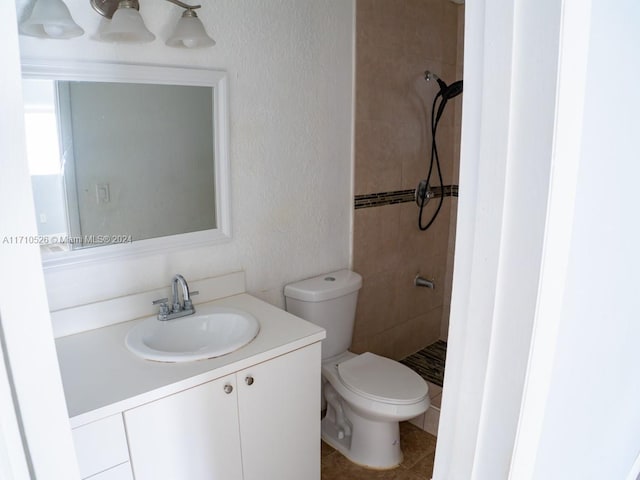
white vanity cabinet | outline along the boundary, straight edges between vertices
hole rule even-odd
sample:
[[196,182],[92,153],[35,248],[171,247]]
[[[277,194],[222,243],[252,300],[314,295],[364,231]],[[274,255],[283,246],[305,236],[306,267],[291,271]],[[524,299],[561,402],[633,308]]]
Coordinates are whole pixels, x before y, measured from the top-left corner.
[[[230,354],[206,360],[177,363],[165,363],[143,360],[126,349],[125,338],[145,317],[57,338],[56,344],[69,415],[82,477],[92,480],[320,480],[320,428],[321,342],[326,336],[324,330],[245,293],[232,294],[226,286],[238,284],[226,276],[215,279],[221,296],[210,304],[243,311],[253,315],[260,322],[260,331],[253,341]],[[146,293],[131,298],[71,309],[64,318],[70,325],[92,315],[130,310],[130,304],[138,305],[162,296],[162,292]],[[208,288],[206,283],[198,286],[202,294]]]
[[254,366],[237,373],[239,418],[244,480],[320,480],[320,435],[321,361],[320,342]]
[[320,480],[320,344],[316,343],[232,374],[123,412],[135,480]]
[[81,479],[91,478],[91,480],[132,480],[127,442],[121,413],[72,429],[72,433]]
[[235,375],[231,375],[169,396],[124,412],[132,464],[136,480],[188,479],[193,480],[216,479],[242,479]]

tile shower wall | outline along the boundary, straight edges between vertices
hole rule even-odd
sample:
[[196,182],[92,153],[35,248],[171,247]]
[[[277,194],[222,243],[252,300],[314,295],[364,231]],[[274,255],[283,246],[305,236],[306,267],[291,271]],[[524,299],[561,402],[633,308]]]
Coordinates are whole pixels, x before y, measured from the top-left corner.
[[[462,54],[463,8],[447,0],[356,0],[355,200],[353,269],[363,275],[364,280],[359,299],[352,350],[359,352],[367,350],[396,359],[402,358],[441,338],[446,339],[451,291],[460,139],[460,97],[450,102],[439,125],[438,144],[445,186],[443,207],[435,223],[425,232],[418,231],[417,222],[418,208],[412,200],[412,191],[427,172],[430,147],[429,122],[431,105],[438,86],[424,82],[424,71],[428,69],[438,74],[448,83],[462,77]],[[435,281],[436,290],[413,287],[416,274]],[[424,218],[429,218],[437,199],[426,208]]]

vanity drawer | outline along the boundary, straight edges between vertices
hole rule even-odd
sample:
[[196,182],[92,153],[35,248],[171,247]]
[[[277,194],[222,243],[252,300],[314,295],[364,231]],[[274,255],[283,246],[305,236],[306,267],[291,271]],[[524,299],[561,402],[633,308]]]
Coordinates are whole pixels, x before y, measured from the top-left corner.
[[86,480],[133,480],[133,477],[131,469],[130,463],[127,462],[92,476]]
[[[107,473],[106,470],[129,461],[128,447],[121,413],[95,422],[72,429],[73,438],[81,476],[83,479],[101,472]],[[105,479],[116,478],[128,478],[123,476],[110,477],[106,475]]]

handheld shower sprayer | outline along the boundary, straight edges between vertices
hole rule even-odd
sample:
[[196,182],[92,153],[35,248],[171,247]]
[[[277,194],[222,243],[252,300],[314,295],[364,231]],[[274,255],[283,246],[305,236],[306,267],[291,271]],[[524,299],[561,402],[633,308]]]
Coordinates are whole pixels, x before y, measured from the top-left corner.
[[450,85],[448,85],[439,77],[434,73],[427,70],[425,73],[425,80],[428,82],[435,80],[438,84],[440,88],[439,94],[442,95],[443,99],[447,101],[461,94],[463,89],[463,81],[461,80],[456,81]]
[[[446,105],[449,100],[461,94],[463,90],[463,81],[459,80],[447,85],[438,75],[428,70],[424,72],[424,77],[427,82],[436,81],[439,87],[439,90],[434,97],[431,115],[431,130],[432,138],[430,163],[427,178],[420,181],[415,194],[416,202],[420,208],[418,222],[419,229],[423,231],[428,229],[435,220],[442,206],[444,194],[444,188],[436,141],[436,137],[437,127]],[[439,201],[435,211],[429,221],[424,226],[422,221],[423,211],[425,206],[431,198],[435,196],[430,186],[431,176],[434,169],[434,164],[438,177],[440,190]]]

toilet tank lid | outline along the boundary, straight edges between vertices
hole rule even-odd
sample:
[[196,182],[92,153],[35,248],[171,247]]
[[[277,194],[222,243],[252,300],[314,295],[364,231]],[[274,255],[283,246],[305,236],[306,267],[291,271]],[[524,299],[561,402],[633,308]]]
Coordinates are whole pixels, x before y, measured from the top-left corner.
[[310,302],[318,302],[336,298],[358,291],[362,285],[362,278],[359,274],[347,269],[321,275],[287,285],[284,290],[285,297]]

